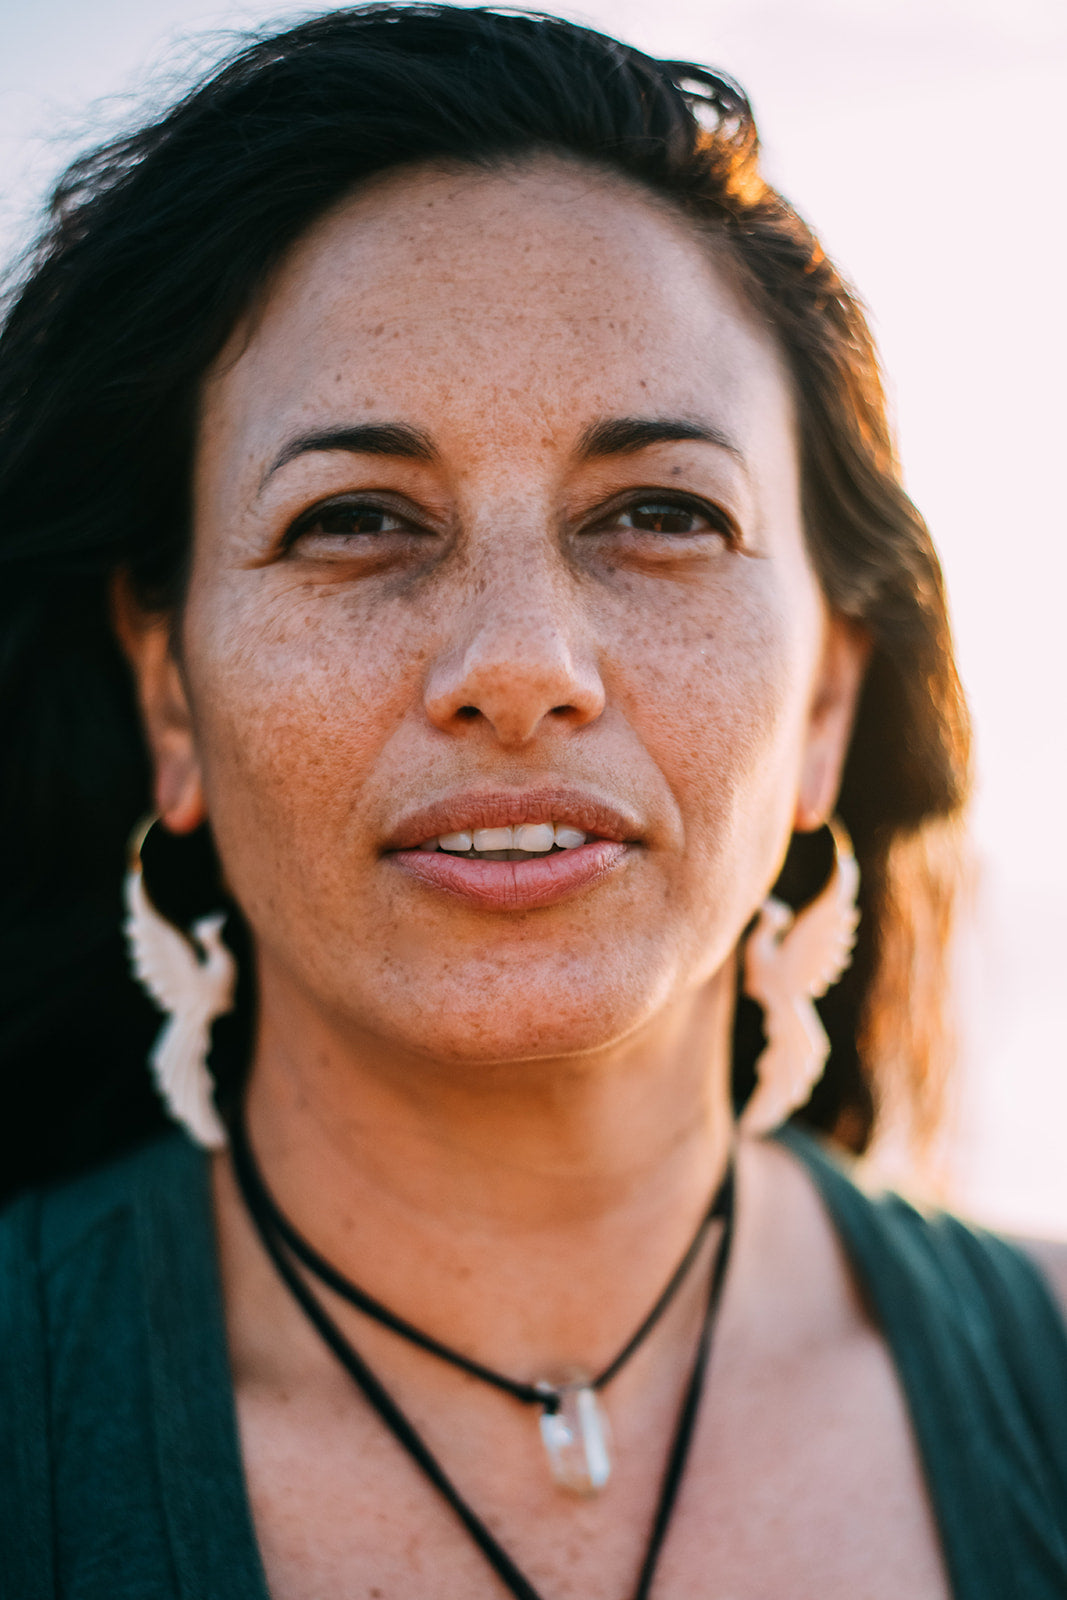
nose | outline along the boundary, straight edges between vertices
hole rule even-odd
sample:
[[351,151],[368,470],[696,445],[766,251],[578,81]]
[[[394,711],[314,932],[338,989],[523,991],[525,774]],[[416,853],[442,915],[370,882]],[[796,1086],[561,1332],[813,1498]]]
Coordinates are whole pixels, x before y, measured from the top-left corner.
[[566,584],[547,574],[539,578],[528,571],[517,581],[482,585],[456,613],[449,640],[429,670],[424,700],[430,720],[444,731],[455,732],[470,724],[486,724],[503,746],[523,747],[549,727],[579,728],[596,720],[604,709],[605,694],[600,672],[574,599],[563,591]]

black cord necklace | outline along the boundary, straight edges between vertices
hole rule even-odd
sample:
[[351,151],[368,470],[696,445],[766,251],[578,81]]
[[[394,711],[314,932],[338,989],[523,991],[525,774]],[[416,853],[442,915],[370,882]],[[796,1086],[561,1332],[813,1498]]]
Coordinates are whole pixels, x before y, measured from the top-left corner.
[[502,1374],[443,1344],[392,1311],[338,1271],[290,1223],[271,1196],[251,1152],[243,1125],[235,1129],[234,1156],[246,1204],[261,1230],[268,1227],[308,1271],[366,1315],[417,1346],[529,1406],[538,1407],[542,1437],[553,1478],[560,1487],[584,1494],[594,1493],[607,1483],[611,1470],[607,1422],[596,1397],[625,1366],[657,1324],[686,1279],[713,1222],[723,1214],[726,1186],[722,1183],[700,1221],[691,1242],[650,1311],[617,1355],[594,1377],[572,1369],[562,1381],[523,1382]]
[[[688,1250],[652,1309],[633,1336],[597,1378],[575,1385],[523,1384],[486,1368],[424,1334],[338,1273],[292,1226],[271,1197],[253,1157],[240,1112],[233,1126],[231,1144],[235,1172],[247,1210],[274,1265],[300,1307],[390,1431],[448,1503],[486,1559],[517,1600],[542,1600],[538,1593],[459,1492],[416,1429],[323,1306],[295,1266],[292,1257],[360,1309],[414,1343],[527,1403],[541,1406],[543,1418],[563,1418],[563,1428],[583,1431],[588,1419],[581,1416],[581,1396],[603,1386],[620,1370],[661,1316],[686,1274],[713,1219],[722,1217],[724,1225],[710,1275],[708,1294],[691,1372],[677,1420],[650,1537],[633,1600],[647,1600],[689,1452],[733,1237],[735,1182],[733,1158]],[[577,1415],[573,1421],[564,1414],[572,1395]]]

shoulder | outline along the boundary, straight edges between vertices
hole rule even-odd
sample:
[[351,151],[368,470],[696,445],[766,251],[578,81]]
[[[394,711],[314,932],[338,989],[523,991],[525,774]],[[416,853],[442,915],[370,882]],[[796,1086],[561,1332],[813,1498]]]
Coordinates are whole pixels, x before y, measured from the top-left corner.
[[[9,1580],[11,1594],[53,1594],[55,1464],[52,1451],[69,1423],[87,1419],[104,1437],[102,1396],[112,1412],[129,1376],[129,1337],[122,1337],[131,1299],[127,1286],[136,1274],[135,1222],[139,1199],[166,1169],[189,1159],[169,1136],[82,1177],[24,1193],[0,1211],[0,1423],[5,1442],[0,1474],[0,1585]],[[111,1358],[113,1370],[98,1382],[100,1358]]]
[[0,1211],[0,1303],[8,1297],[3,1292],[28,1275],[40,1279],[61,1271],[70,1260],[80,1258],[93,1241],[131,1225],[138,1211],[171,1194],[178,1202],[206,1178],[203,1156],[181,1132],[173,1131],[150,1140],[101,1167],[19,1195]]
[[953,1341],[960,1340],[1023,1369],[1038,1356],[1047,1371],[1062,1374],[1062,1391],[1067,1398],[1067,1247],[1035,1244],[1027,1246],[965,1222],[952,1213],[918,1204],[892,1191],[873,1191],[864,1183],[862,1166],[809,1135],[790,1130],[782,1141],[803,1162],[820,1193],[857,1274],[888,1325],[923,1323],[931,1335],[937,1326]]
[[946,1212],[917,1205],[893,1192],[868,1192],[851,1163],[807,1135],[789,1132],[782,1142],[803,1162],[822,1198],[873,1321],[887,1345],[908,1401],[925,1460],[950,1497],[956,1496],[961,1474],[969,1476],[976,1503],[988,1496],[991,1483],[1005,1508],[1031,1492],[1043,1507],[1041,1540],[1059,1550],[1060,1571],[1067,1577],[1063,1530],[1067,1525],[1067,1341],[1063,1294],[1066,1253],[1061,1247],[1034,1253]]
[[113,1393],[133,1374],[122,1367],[141,1338],[152,1300],[166,1294],[172,1260],[190,1254],[199,1271],[198,1257],[210,1253],[209,1197],[205,1157],[179,1132],[160,1137],[85,1175],[26,1192],[0,1211],[0,1412],[18,1420],[24,1438],[40,1434],[42,1418],[66,1407],[73,1414],[96,1394]]
[[216,1461],[233,1459],[221,1304],[216,1291],[207,1157],[175,1131],[81,1176],[26,1193],[0,1213],[0,1491],[0,1591],[29,1597],[68,1593],[162,1594],[159,1575],[172,1530],[170,1507],[192,1505],[184,1496],[189,1462],[211,1483]]
[[1062,1315],[1067,1321],[1067,1241],[1024,1237],[1010,1237],[1006,1242],[1020,1252],[1034,1264],[1048,1287]]

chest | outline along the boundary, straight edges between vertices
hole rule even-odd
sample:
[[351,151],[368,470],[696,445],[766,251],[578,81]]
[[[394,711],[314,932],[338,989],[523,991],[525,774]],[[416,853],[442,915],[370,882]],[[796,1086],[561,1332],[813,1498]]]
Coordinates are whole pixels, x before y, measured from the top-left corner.
[[[714,1368],[701,1406],[694,1441],[652,1589],[653,1600],[765,1600],[769,1594],[797,1600],[899,1600],[948,1600],[940,1546],[902,1396],[884,1346],[871,1334],[824,1358],[754,1375],[742,1361]],[[432,1595],[438,1600],[489,1600],[506,1592],[453,1512],[353,1389],[329,1383],[294,1394],[238,1390],[238,1413],[250,1500],[272,1600],[341,1600]],[[616,1443],[616,1470],[598,1497],[581,1501],[549,1485],[533,1420],[507,1399],[461,1385],[458,1392],[405,1396],[407,1410],[461,1493],[546,1600],[630,1600],[648,1546],[677,1402],[677,1386],[665,1382],[647,1407],[624,1411],[608,1396]]]

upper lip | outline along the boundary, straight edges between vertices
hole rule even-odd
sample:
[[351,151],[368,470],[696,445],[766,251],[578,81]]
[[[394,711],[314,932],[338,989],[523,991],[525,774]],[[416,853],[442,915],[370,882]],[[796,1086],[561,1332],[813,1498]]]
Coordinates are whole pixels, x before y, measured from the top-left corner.
[[390,834],[383,848],[388,851],[413,848],[429,840],[458,831],[549,822],[569,825],[597,838],[631,843],[641,835],[641,826],[633,814],[599,796],[576,788],[554,786],[490,791],[478,789],[456,792],[420,806],[404,814]]

